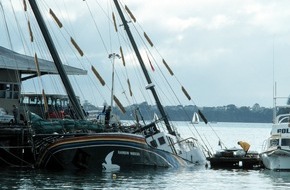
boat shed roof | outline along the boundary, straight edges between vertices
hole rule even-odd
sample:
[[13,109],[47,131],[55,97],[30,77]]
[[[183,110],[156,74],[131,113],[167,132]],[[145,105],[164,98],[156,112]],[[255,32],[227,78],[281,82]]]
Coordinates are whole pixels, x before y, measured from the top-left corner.
[[[21,72],[21,74],[36,74],[37,71],[34,60],[34,57],[29,56],[17,53],[4,47],[0,46],[0,69],[4,69],[17,70]],[[53,62],[51,61],[46,60],[42,59],[38,59],[39,67],[39,69],[41,73],[41,75],[48,74],[58,74],[58,72]],[[63,65],[65,70],[68,75],[86,75],[88,71],[74,67],[72,67],[67,65]]]

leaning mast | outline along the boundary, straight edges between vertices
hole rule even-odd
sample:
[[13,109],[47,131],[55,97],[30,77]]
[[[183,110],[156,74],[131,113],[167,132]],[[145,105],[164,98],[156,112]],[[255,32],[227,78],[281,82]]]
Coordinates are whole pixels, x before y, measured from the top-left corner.
[[84,115],[80,105],[77,99],[73,89],[65,71],[61,60],[58,54],[52,39],[50,35],[46,25],[40,12],[38,8],[37,4],[35,0],[29,0],[30,5],[32,9],[41,31],[49,50],[62,81],[64,85],[71,104],[75,110],[78,119],[84,119]]
[[165,123],[167,129],[170,134],[175,135],[175,133],[172,129],[170,125],[169,121],[162,105],[160,101],[150,77],[144,63],[142,58],[135,41],[131,32],[128,25],[123,13],[117,0],[114,0],[115,5],[122,21],[125,30],[127,34],[139,62],[148,84],[146,88],[146,89],[150,89],[156,102],[156,104],[160,112]]

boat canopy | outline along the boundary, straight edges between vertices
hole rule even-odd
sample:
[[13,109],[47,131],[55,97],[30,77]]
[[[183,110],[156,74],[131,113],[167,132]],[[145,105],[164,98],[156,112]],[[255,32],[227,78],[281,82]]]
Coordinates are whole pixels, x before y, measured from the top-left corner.
[[[29,56],[17,53],[4,47],[0,46],[0,69],[7,69],[20,71],[23,74],[35,74],[37,71],[34,60],[34,57]],[[58,74],[58,72],[53,62],[51,61],[46,60],[42,59],[38,59],[39,69],[41,73],[41,75],[48,74]],[[68,75],[86,75],[88,71],[77,68],[66,65],[63,65],[65,70]]]

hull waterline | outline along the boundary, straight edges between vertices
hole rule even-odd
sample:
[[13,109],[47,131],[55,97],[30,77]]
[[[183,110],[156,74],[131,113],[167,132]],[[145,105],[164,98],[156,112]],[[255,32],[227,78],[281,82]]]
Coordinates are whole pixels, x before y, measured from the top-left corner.
[[141,136],[129,134],[98,134],[90,136],[67,138],[58,141],[52,144],[50,144],[40,156],[36,164],[36,167],[50,169],[91,169],[100,170],[123,169],[138,167],[163,167],[167,168],[172,167],[180,167],[188,165],[190,163],[177,156],[165,151],[160,150],[150,147]]
[[272,170],[290,170],[290,152],[289,150],[277,149],[275,150],[269,151],[261,153],[261,158],[265,167],[266,168]]

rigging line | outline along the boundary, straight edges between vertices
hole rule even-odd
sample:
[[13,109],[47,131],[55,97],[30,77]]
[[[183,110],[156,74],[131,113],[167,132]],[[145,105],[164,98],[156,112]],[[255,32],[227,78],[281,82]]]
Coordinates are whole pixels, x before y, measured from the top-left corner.
[[[25,39],[24,35],[22,31],[18,20],[15,14],[13,15],[15,15],[15,19],[17,24],[17,27],[19,32],[18,32],[20,35],[20,41],[21,41],[25,56],[26,55],[30,55],[33,53],[26,53],[28,52],[26,51],[31,52],[31,49],[28,48],[29,44],[24,40],[22,39]],[[35,80],[30,80],[32,81],[32,85],[34,89],[40,89],[38,86],[38,88],[36,87],[37,85]],[[22,81],[21,83],[21,91],[24,92],[25,92],[25,85]],[[29,17],[27,12],[26,11],[25,18],[27,22]],[[28,112],[24,112],[25,118],[28,118]],[[35,49],[35,46],[31,43],[30,42],[30,47],[34,49]],[[24,109],[27,110],[28,110],[27,104],[24,104]]]
[[6,18],[5,16],[4,9],[2,4],[2,0],[0,1],[0,5],[2,10],[2,14],[5,24],[5,28],[7,33],[7,37],[9,41],[10,48],[13,49],[13,47],[10,34],[9,31]]
[[[161,73],[168,85],[174,95],[179,103],[181,104],[180,100],[179,99],[174,91],[163,73],[162,71]],[[196,132],[205,145],[206,145],[202,137],[194,125],[194,128]],[[136,31],[139,35],[141,39],[142,39],[140,34],[136,28],[134,24],[133,25]],[[185,111],[183,107],[184,112],[188,118],[189,120],[190,118],[190,117],[186,111]],[[145,46],[149,50],[143,39],[142,41]],[[193,134],[194,134],[191,129],[192,128],[189,128],[192,133]],[[160,69],[158,70],[161,70],[158,65],[156,66]],[[156,61],[153,56],[152,56],[155,61]],[[151,52],[149,51],[150,53],[151,55]]]
[[[142,37],[136,27],[134,25],[134,27],[136,31],[139,35],[140,38],[143,43],[144,47],[147,49],[146,53],[149,52],[150,56],[153,60],[154,61],[156,66],[157,66],[158,70],[161,74],[161,75],[163,78],[160,77],[164,83],[164,80],[167,84],[169,88],[164,88],[168,90],[168,92],[171,92],[170,91],[169,91],[170,88],[172,93],[175,95],[176,100],[178,100],[178,98],[167,79],[161,69],[157,63],[157,62],[151,51],[149,49],[147,45],[147,43],[145,43]],[[171,93],[164,92],[163,88],[160,88],[159,90],[167,100],[168,102],[172,102],[173,101],[176,105],[176,101],[175,103],[174,99],[168,97],[167,95]],[[161,86],[155,78],[153,78],[155,84],[159,86]],[[180,104],[179,100],[178,103]]]
[[[66,0],[61,1],[64,3],[62,3],[65,11],[61,11],[62,10],[64,9],[60,9],[60,13],[60,14],[64,12],[66,13],[65,16],[62,17],[64,18],[66,17],[70,19],[67,19],[67,20],[69,24],[68,28],[69,26],[69,28],[73,28],[73,26],[71,20],[70,13],[69,15],[68,9],[65,2],[64,1]],[[74,30],[69,30],[72,31],[74,37],[75,36],[76,36],[74,32]],[[57,2],[60,0],[55,0]]]
[[[164,76],[163,77],[167,83],[173,93],[180,104],[182,103],[179,100],[179,99],[169,83],[167,79],[163,73],[163,72],[160,73]],[[155,63],[157,62],[151,52],[148,47],[144,41],[143,39],[142,42],[143,42],[145,46],[148,50]],[[154,45],[154,47],[156,51],[159,55],[162,59],[163,58],[157,48]],[[133,25],[138,34],[141,39],[142,39],[141,36],[141,35],[138,31],[134,24]],[[176,76],[175,74],[174,76],[178,83],[182,86],[181,82],[180,82]],[[144,33],[144,31],[141,25],[137,22],[138,26],[142,29]],[[161,71],[161,69],[158,64],[156,64],[159,70]],[[192,99],[193,104],[196,105],[196,104]],[[188,118],[190,118],[189,115]]]
[[[96,22],[94,18],[91,10],[89,5],[88,4],[86,0],[85,2],[90,13],[92,19],[94,23],[95,27],[96,28],[102,42],[103,46],[105,49],[107,53],[108,55],[109,53],[108,49],[105,43],[101,33]],[[97,3],[99,6],[103,11],[105,14],[105,12],[99,4],[100,3]],[[106,82],[106,85],[109,91],[110,91],[110,88],[107,84]],[[87,61],[92,65],[93,65],[89,60]],[[104,15],[107,15],[108,19],[109,18],[107,14]]]
[[[69,46],[69,47],[72,51],[75,56],[80,64],[83,68],[84,70],[84,64],[83,66],[81,59],[80,61],[79,55],[78,57],[72,46]],[[66,44],[70,44],[69,42],[62,32],[59,30],[61,35],[62,35],[64,40],[68,43]],[[82,95],[83,98],[84,96],[83,91],[81,90],[79,85],[77,85],[79,89],[79,91]],[[65,26],[61,28],[64,28],[65,32],[70,36],[70,33],[68,31]],[[88,62],[89,62],[91,66],[92,64],[86,55],[86,53],[84,56]],[[104,100],[104,96],[101,94],[99,89],[97,87],[98,92]],[[76,84],[78,83],[75,81],[77,81],[76,77],[73,76],[73,78]],[[57,43],[58,43],[60,48],[63,49],[60,47],[62,47],[59,43],[61,43],[57,41]],[[54,32],[53,33],[53,34],[56,39],[56,36]],[[65,58],[65,54],[61,54],[63,55],[63,58]],[[93,81],[90,75],[89,78],[90,78],[92,82]],[[52,26],[50,25],[49,25],[50,27]],[[67,61],[66,61],[67,63],[69,62]],[[63,53],[63,50],[62,51]]]
[[[48,49],[42,48],[39,48],[44,46],[39,45],[44,43],[39,41],[41,41],[41,38],[43,41],[43,38],[40,37],[39,40],[36,40],[35,45],[38,45],[39,52],[40,50],[42,54],[43,55],[49,56],[48,55],[48,53],[43,53],[48,51],[46,50]],[[45,83],[42,82],[42,77],[38,76],[38,80],[39,80],[42,87],[40,88],[38,89],[42,89],[41,88],[44,89]],[[53,77],[49,76],[51,80],[52,79],[53,79]],[[34,31],[38,31],[40,30],[36,30]],[[53,81],[55,82],[55,80],[52,80]],[[43,50],[42,52],[41,49]],[[58,85],[53,85],[56,86]],[[44,57],[46,56],[42,56]],[[47,89],[46,87],[45,89]]]
[[[172,87],[172,86],[168,80],[165,76],[160,67],[158,64],[156,64],[157,67],[159,72],[161,73],[162,77],[163,78],[161,78],[163,82],[168,85],[169,89],[167,88],[164,89],[168,91],[166,92],[171,92],[175,96],[176,100],[173,99],[168,96],[169,93],[164,92],[163,88],[160,88],[160,90],[163,94],[164,97],[166,97],[168,102],[173,102],[173,104],[177,104],[176,101],[181,105],[181,102],[180,102],[178,97]],[[150,50],[148,49],[146,50],[148,50],[151,57],[154,61],[156,63],[157,63],[155,58],[152,54]],[[157,82],[156,78],[155,80],[154,78],[155,83],[159,86],[160,86]],[[147,46],[146,48],[148,48]]]
[[[145,83],[145,78],[140,77],[140,76],[144,76],[143,75],[140,69],[138,69],[140,68],[133,65],[135,64],[132,64],[133,67],[132,68],[136,71],[134,72],[133,72],[135,76],[134,78],[137,79],[137,84],[138,82],[139,86],[143,86],[145,85],[141,85]],[[137,62],[136,58],[133,53],[130,52],[133,52],[132,46],[128,45],[128,38],[125,38],[126,41],[127,39],[127,47],[126,45],[127,51],[128,51],[130,56],[131,56],[131,60],[135,63],[137,63],[134,65],[137,65],[138,60]],[[129,77],[127,69],[127,65],[126,67],[126,74],[128,79],[132,79],[133,78]],[[146,100],[149,98],[145,98],[145,94],[148,94],[146,93],[141,93],[145,101]],[[134,99],[135,97],[135,102],[137,102],[136,97],[136,93],[133,93]],[[140,92],[142,92],[146,89],[145,88],[144,89],[140,89],[139,88]],[[128,62],[131,63],[131,62],[132,61]],[[132,80],[131,80],[129,81],[134,81]],[[133,90],[133,87],[132,88]]]
[[[214,153],[214,151],[207,138],[206,135],[203,135],[206,140],[206,141],[208,145],[211,149],[212,152],[209,153]],[[207,151],[209,151],[208,149]]]
[[[4,11],[2,4],[2,0],[1,3],[1,7],[3,11],[3,15],[6,27],[8,37],[10,45],[11,50],[14,50],[14,47],[13,47],[11,38],[9,30],[6,19]],[[21,81],[20,77],[19,72],[20,71],[16,70],[16,74],[17,82],[20,83]],[[13,11],[14,17],[16,19],[15,11],[14,10],[14,6],[13,8],[12,4],[11,0],[10,0],[10,4]],[[9,77],[12,78],[14,78],[10,75],[9,73]],[[18,64],[16,65],[17,67],[18,69]]]
[[[12,9],[15,20],[17,26],[18,32],[14,32],[18,34],[19,34],[20,39],[23,49],[25,53],[25,55],[32,55],[31,50],[27,48],[30,46],[32,46],[32,45],[30,42],[29,44],[25,41],[26,37],[25,39],[26,33],[25,36],[22,28],[20,24],[18,24],[22,21],[19,22],[18,18],[17,17],[15,12],[14,7],[12,4],[12,1],[10,0],[11,8]],[[24,17],[26,20],[27,23],[29,19],[29,13],[27,10],[24,15]],[[27,53],[28,52],[30,53]]]
[[[74,75],[69,78],[73,78],[75,83],[78,88],[78,92],[80,93],[83,98],[84,98],[84,96],[83,92],[80,88],[80,86],[77,81],[76,76],[75,77]],[[78,57],[75,51],[74,51],[72,46],[69,46],[69,48],[70,48],[77,59],[79,63],[82,67],[84,70],[84,66],[82,62],[79,57],[79,55]],[[64,37],[64,34],[60,31],[62,30],[59,30],[63,37],[63,39],[65,39],[67,43],[68,44],[69,44],[68,40]],[[66,32],[69,37],[70,35],[70,34],[66,28],[67,27],[63,27],[65,32]],[[70,63],[69,62],[65,56],[65,55],[64,53],[62,57],[66,59],[66,63]],[[67,20],[69,20],[69,24],[71,24],[70,19]],[[74,30],[69,30],[73,32],[71,33],[74,33]],[[61,48],[62,47],[59,43],[59,47]],[[63,6],[65,6],[65,3],[63,3]],[[64,11],[60,11],[61,14]],[[68,16],[69,18],[69,14],[67,14]],[[55,33],[54,36],[56,37]],[[64,52],[63,49],[62,52]],[[48,9],[48,4],[47,7]],[[67,13],[67,8],[66,11]],[[74,36],[76,35],[71,35]],[[57,42],[58,44],[58,41]]]
[[[154,57],[149,49],[147,45],[147,43],[145,43],[145,41],[142,36],[139,32],[139,31],[136,27],[134,23],[132,21],[133,25],[132,25],[137,33],[143,44],[146,48],[150,54],[153,59],[155,63],[157,63],[156,59]],[[161,73],[163,77],[163,81],[164,79],[170,88],[171,90],[171,91],[175,96],[178,101],[178,98],[175,93],[168,81],[167,79],[160,68],[158,64],[156,64],[158,68]],[[165,97],[167,97],[167,100],[170,102],[170,101],[173,100],[166,96],[168,94],[163,92],[162,88],[160,88],[159,91],[161,91]],[[142,28],[138,22],[137,21],[138,26],[140,26],[141,30],[143,30],[144,33],[144,30]],[[131,19],[130,15],[129,17],[127,12],[126,10],[125,13],[127,13],[127,16]],[[157,82],[154,78],[154,81],[157,85]],[[122,8],[124,9],[124,7],[122,4]]]
[[[128,74],[127,66],[125,64],[124,68],[125,66],[125,74],[123,74],[127,80],[130,80],[130,78]],[[119,46],[122,47],[121,44],[121,42],[119,30],[114,33],[116,33],[118,38]],[[127,98],[126,98],[129,104],[131,104],[128,98],[126,94],[124,94]],[[125,47],[131,47],[127,44],[130,44],[128,42],[128,40],[126,44],[128,45]],[[122,40],[123,38],[126,42],[126,39],[123,35],[122,38],[123,36]],[[118,76],[117,76],[119,80],[120,82],[120,80],[118,73],[117,74]],[[125,91],[123,85],[122,87],[123,91]],[[136,100],[137,99],[133,98],[133,102],[135,100],[136,103]],[[135,93],[133,93],[134,98],[135,97]],[[120,84],[122,85],[121,81]],[[125,59],[124,56],[123,59]],[[132,47],[131,50],[132,52]],[[122,29],[121,31],[123,31]]]
[[[140,91],[143,92],[143,91],[144,90]],[[128,78],[129,78],[129,77],[128,76]],[[137,76],[137,78],[138,78],[138,77]],[[146,99],[146,98],[145,97],[145,99]]]
[[[109,38],[110,50],[112,52],[114,52],[112,46],[112,40],[111,27],[110,20],[108,20],[108,24],[109,22],[108,27]],[[109,6],[109,2],[107,2],[107,12],[109,12]],[[111,8],[110,8],[111,11],[113,9]]]
[[[120,73],[115,73],[116,75],[122,90],[128,103],[131,104],[128,97],[126,93],[125,93],[126,91],[123,85],[122,84],[119,74]],[[124,68],[125,72],[126,73],[122,72],[125,77],[123,78],[129,79],[129,78],[126,65],[124,65],[125,69]],[[120,36],[118,31],[115,32],[115,33],[118,39],[119,45],[121,48],[121,43]],[[111,36],[111,32],[110,35],[110,40],[112,39]],[[117,64],[117,66],[121,67],[123,66],[121,66]],[[121,58],[124,59],[124,58],[125,57]],[[112,5],[111,8],[112,10]],[[111,28],[110,26],[109,28]],[[112,60],[111,61],[112,63]]]
[[[155,59],[153,55],[152,57],[151,51],[149,51],[149,49],[147,45],[144,41],[144,40],[141,41],[143,42],[145,46],[148,50],[152,58],[153,58],[155,63],[157,63],[157,61]],[[164,59],[160,52],[158,50],[155,45],[153,47],[155,50],[159,55],[162,59]],[[135,26],[135,24],[133,24],[134,27],[138,34],[141,39],[143,39],[143,38],[141,34],[140,34]],[[145,32],[141,25],[140,26],[139,22],[136,21],[137,25],[140,27],[141,31]],[[178,83],[182,86],[183,86],[179,80],[174,73],[174,76]],[[167,82],[168,84],[168,81],[162,72],[161,72],[164,78]],[[161,70],[158,64],[156,64],[160,71],[161,71]],[[193,102],[193,98],[192,100],[193,104],[196,105],[194,101]],[[174,94],[175,94],[173,89],[171,89]],[[130,16],[129,18],[131,18]],[[169,86],[171,86],[170,84]]]
[[[25,40],[22,39],[26,39],[24,37],[23,31],[20,26],[19,21],[17,18],[14,8],[13,4],[12,6],[12,1],[10,1],[11,8],[13,12],[14,17],[18,31],[19,36],[20,34],[20,39],[23,49],[24,47],[24,52],[27,52],[26,47],[28,47],[28,45]],[[17,74],[17,79],[20,83],[21,80],[20,77],[22,76],[18,75]],[[25,84],[21,83],[21,88],[23,92],[25,88],[24,89],[24,85]],[[36,90],[36,88],[35,81],[33,79],[33,85]],[[24,19],[25,17],[27,21],[28,19],[27,20],[28,16],[26,12]],[[24,112],[25,117],[27,118],[27,114],[28,113]],[[18,68],[18,65],[17,66]]]
[[[136,72],[133,73],[137,76],[135,78],[139,79],[138,80],[139,86],[144,86],[140,84],[145,84],[144,80],[146,79],[140,77],[138,76],[143,76],[143,75],[140,70],[141,69],[136,69],[136,67],[132,67],[134,68]],[[123,36],[127,36],[128,35],[122,35],[123,38],[127,45],[126,47],[128,48],[129,46],[130,51],[127,52],[133,52],[133,50],[132,46],[131,46],[127,44],[131,44],[127,41],[129,41],[128,37],[127,38]],[[136,56],[135,58],[134,54],[129,54],[132,56],[132,61],[133,59],[136,63]],[[142,94],[143,98],[148,102],[148,98],[145,98],[144,94],[143,92]],[[128,76],[127,78],[129,79],[129,76],[126,68],[126,75]],[[123,34],[126,32],[123,30],[118,30],[118,32],[121,31],[123,32]],[[135,95],[134,98],[135,102],[137,102],[136,99]],[[140,89],[140,92],[145,91],[142,89]],[[140,80],[140,79],[144,81],[142,83]],[[122,5],[123,10],[124,10],[124,6]],[[148,94],[149,99],[151,99],[149,95]],[[122,11],[126,13],[128,12],[124,11]],[[152,103],[152,99],[150,102]],[[116,18],[119,19],[119,17]],[[149,93],[144,93],[146,94],[147,94]]]
[[[123,93],[124,92],[126,92],[126,91],[121,81],[122,81],[119,76],[119,74],[115,72],[116,75],[119,83],[121,87]],[[128,99],[127,95],[125,94],[127,93],[124,93],[125,97]],[[130,101],[128,100],[129,105],[130,103]],[[116,69],[115,68],[115,70],[116,70]]]
[[[128,98],[126,93],[124,93],[126,91],[123,85],[122,84],[119,74],[120,73],[115,73],[119,82],[120,85],[123,93],[122,94],[124,94],[126,99],[127,100],[129,104],[131,104]],[[120,45],[120,38],[118,34],[119,34],[117,31],[118,40]],[[110,32],[110,41],[112,39],[111,36],[112,36]],[[113,63],[113,61],[111,60],[112,65]],[[125,70],[126,72],[126,68],[125,66]],[[124,74],[125,76],[127,75],[125,74]],[[112,48],[112,45],[111,46]],[[118,64],[117,65],[118,67]]]
[[[94,18],[91,10],[89,5],[88,4],[86,0],[85,2],[86,4],[92,19],[99,35],[102,42],[103,46],[105,49],[107,53],[108,56],[109,52],[109,51],[104,41],[100,31],[96,22]],[[102,9],[100,10],[103,10],[104,14],[106,12]],[[102,7],[98,4],[100,3],[96,3],[100,6],[98,7]],[[106,14],[105,14],[105,15],[109,16]]]
[[[127,67],[125,63],[124,67],[125,67],[124,71],[125,69],[125,75],[124,72],[122,72],[125,77],[124,78],[128,80],[130,80],[130,76],[129,78]],[[120,35],[119,31],[116,31],[115,34],[117,35],[119,46],[122,47],[121,45],[121,41],[120,37],[119,33]],[[118,73],[117,72],[117,77],[121,86],[122,86],[122,90],[125,92],[126,91],[124,87],[120,81],[121,81]],[[131,103],[126,93],[123,94],[126,96],[126,99],[130,106],[131,104]],[[113,11],[112,7],[111,5],[111,8]],[[127,39],[125,38],[123,37],[123,39]],[[121,59],[125,59],[124,57]],[[133,95],[134,97],[134,92]]]
[[[126,30],[121,30],[123,33],[123,35],[122,36],[127,45],[126,47],[129,47],[130,51],[127,52],[134,52],[134,51],[131,45],[130,44],[132,43],[130,43],[127,35],[125,33],[124,35],[125,31]],[[132,57],[132,61],[133,59],[136,64],[138,62],[137,59],[134,55],[134,53],[133,53],[129,55],[133,56]],[[138,76],[144,76],[141,74],[141,73],[140,69],[138,69],[137,72],[134,73]],[[127,10],[126,12],[123,5],[121,2],[121,6],[123,10],[123,12],[127,14],[128,17]],[[144,84],[144,82],[142,83],[138,83],[140,84]],[[136,73],[139,71],[139,74]],[[120,19],[119,17],[116,18]],[[143,81],[145,80],[144,78]],[[136,77],[138,78],[140,77]],[[125,36],[127,37],[124,37]]]
[[[63,32],[60,32],[63,30],[58,30],[62,36],[63,38],[69,46],[68,46],[77,59],[79,64],[81,65],[83,69],[85,69],[84,65],[79,56],[77,56],[77,54],[74,48],[70,45],[72,43],[67,39],[69,38],[66,38]],[[62,27],[68,36],[74,36],[76,35],[71,35],[69,31],[68,31],[64,25],[62,26],[64,27]],[[56,40],[55,40],[58,45],[59,48],[61,48],[61,51],[64,52],[64,51],[61,45],[60,41]],[[57,36],[53,30],[52,29],[52,33],[55,39],[57,39]],[[44,3],[46,7],[46,9],[49,9],[49,7],[44,1]],[[67,58],[64,56],[67,54],[63,53],[62,54],[62,58]],[[87,56],[84,56],[89,63],[90,61]],[[69,64],[69,61],[66,59],[66,63]],[[52,27],[50,23],[48,23],[50,27],[51,29]],[[76,76],[71,76],[74,77]]]
[[[71,34],[67,29],[67,28],[63,26],[63,28],[62,26],[63,30],[68,34],[66,35],[73,36],[75,38],[76,35],[75,34],[71,35],[69,34]],[[46,10],[49,10],[50,8],[50,7],[45,0],[44,2],[43,0],[43,4]],[[58,1],[54,1],[55,3],[53,4],[58,4],[56,3],[60,1]],[[60,11],[60,13],[62,12],[64,11]],[[71,20],[69,19],[68,19],[69,21]],[[60,5],[59,7],[61,7]],[[70,21],[69,23],[71,23]],[[73,31],[72,33],[74,33]],[[51,25],[50,26],[51,28]]]
[[[169,82],[162,71],[161,70],[161,69],[157,63],[157,66],[160,72],[163,77],[163,78],[166,82],[168,86],[171,90],[171,91],[174,95],[179,104],[181,105],[181,103],[179,99],[173,89]],[[142,41],[143,43],[146,48],[149,52],[154,61],[156,62],[155,58],[154,57],[148,47],[144,41],[143,39]],[[161,91],[164,95],[169,101],[169,102],[173,100],[169,98],[166,94],[166,93],[163,92],[162,88],[160,88],[159,91]],[[135,29],[139,35],[140,38],[142,39],[140,34],[136,28],[134,25],[134,27]],[[154,78],[154,82],[157,84],[158,84],[156,80]],[[190,119],[189,115],[188,118],[189,119]]]
[[[80,62],[80,58],[76,55],[78,54],[76,53],[74,48],[70,45],[69,45],[69,49],[70,48],[72,52],[75,56],[82,67],[83,69],[84,67],[81,61]],[[67,44],[72,44],[71,43],[70,40],[68,40],[67,36],[65,36],[61,29],[58,30],[61,35]],[[68,31],[64,25],[62,26],[64,27],[62,27],[65,32],[68,36],[73,36],[75,35],[71,35],[69,31]],[[58,48],[61,48],[61,52],[64,52],[64,51],[61,45],[60,41],[56,40],[55,40],[58,45]],[[51,30],[51,32],[54,38],[58,40],[56,32],[53,31],[55,30]],[[48,5],[44,1],[45,8],[43,9],[48,10],[50,9]],[[51,29],[53,28],[50,22],[48,22],[49,28]],[[62,55],[62,59],[65,55],[65,53],[63,53]],[[66,59],[66,63],[68,64],[69,63]]]
[[[133,52],[133,50],[132,46],[131,46],[128,38],[126,34],[124,34],[125,32],[125,30],[121,30],[122,34],[122,35],[119,35],[120,30],[118,30],[117,34],[120,47],[121,47],[121,41],[120,36],[121,36],[124,41],[127,48],[130,49],[128,52]],[[130,80],[130,76],[129,78],[127,67],[125,66],[126,69],[125,70],[127,78],[128,79]],[[132,60],[135,60],[136,63],[136,57],[134,57],[131,53],[132,57]],[[121,18],[117,17],[118,20]],[[113,7],[115,7],[114,5]],[[136,71],[135,73],[137,73]]]
[[[134,26],[135,30],[139,36],[141,40],[142,39],[143,39],[138,31],[133,23],[133,28]],[[166,80],[168,84],[168,85],[171,89],[173,93],[173,95],[174,93],[176,97],[177,97],[172,88],[170,84],[169,86],[169,82]],[[143,43],[145,47],[147,47],[148,51],[149,50],[146,44],[144,41],[145,40],[142,40]],[[124,10],[124,6],[122,4],[122,6]],[[166,93],[163,94],[166,95]],[[125,12],[127,13],[126,10]],[[164,78],[166,79],[165,76]],[[156,60],[155,61],[156,63]],[[162,74],[163,76],[163,73]],[[189,116],[188,117],[189,119]]]
[[[43,57],[47,57],[48,54],[46,49],[42,46],[43,41],[40,40],[44,40],[40,37],[40,38],[37,37],[37,33],[39,37],[40,36],[39,32],[38,27],[34,27],[33,22],[31,22],[32,30],[34,31],[33,35],[35,36],[33,42],[30,42],[31,46],[34,50],[35,54],[37,51],[35,50],[38,50],[39,54]],[[44,89],[46,85],[45,84],[43,81],[42,77],[40,76],[37,77],[37,78],[39,86],[38,88],[35,87],[35,89],[40,89]],[[28,10],[27,12],[27,16],[26,18],[28,22],[30,20],[28,14]],[[34,18],[33,16],[32,18]]]

